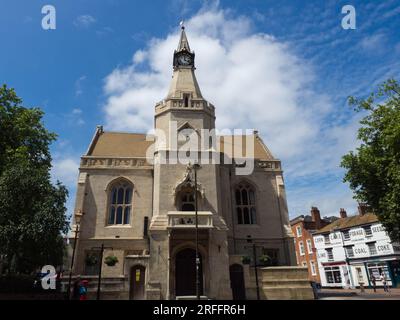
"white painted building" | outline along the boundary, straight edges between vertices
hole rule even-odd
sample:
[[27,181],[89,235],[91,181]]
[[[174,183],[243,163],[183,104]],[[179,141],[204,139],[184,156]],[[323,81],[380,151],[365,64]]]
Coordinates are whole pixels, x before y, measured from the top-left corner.
[[369,213],[365,213],[361,207],[359,215],[348,217],[343,209],[341,211],[341,218],[318,231],[313,237],[317,255],[318,265],[322,287],[341,287],[345,288],[358,287],[362,284],[366,287],[371,286],[371,275],[373,274],[377,280],[376,285],[381,286],[382,282],[378,280],[383,271],[388,279],[388,285],[395,287],[400,285],[400,245],[392,243],[387,233],[375,215]]

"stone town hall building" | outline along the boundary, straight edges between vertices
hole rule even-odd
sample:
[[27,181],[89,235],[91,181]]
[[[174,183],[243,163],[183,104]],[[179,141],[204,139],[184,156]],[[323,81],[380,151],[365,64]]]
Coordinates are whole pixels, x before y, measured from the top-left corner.
[[[193,178],[193,169],[186,164],[156,162],[161,153],[167,154],[177,149],[170,140],[174,138],[170,123],[176,120],[178,133],[184,129],[197,133],[202,129],[215,129],[215,107],[204,99],[195,76],[194,54],[191,50],[183,26],[178,48],[174,53],[172,82],[166,98],[155,105],[155,128],[168,133],[164,149],[154,148],[150,158],[146,156],[149,147],[154,143],[143,134],[135,133],[107,132],[98,127],[86,154],[81,157],[75,211],[83,213],[76,250],[76,257],[73,273],[89,279],[91,284],[96,287],[99,265],[98,256],[101,243],[105,246],[104,257],[115,256],[119,260],[113,267],[102,263],[102,298],[133,299],[174,299],[178,297],[195,295],[195,216],[194,191],[198,197],[198,210],[201,295],[212,299],[255,298],[255,280],[253,269],[241,261],[244,256],[252,257],[251,243],[257,243],[257,254],[270,256],[269,265],[294,265],[295,261],[292,235],[289,220],[281,164],[271,153],[256,132],[247,136],[254,144],[254,171],[248,175],[236,175],[237,162],[200,164],[196,187]],[[232,141],[232,136],[220,137],[216,149],[199,148],[198,153],[231,156],[223,141]],[[236,149],[239,144],[229,142]]]

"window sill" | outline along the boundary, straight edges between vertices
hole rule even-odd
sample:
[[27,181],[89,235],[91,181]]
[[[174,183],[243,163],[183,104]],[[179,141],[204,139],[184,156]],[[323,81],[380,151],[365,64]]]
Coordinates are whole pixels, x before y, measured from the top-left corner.
[[106,225],[105,228],[111,228],[109,229],[120,228],[132,228],[132,226],[130,225]]

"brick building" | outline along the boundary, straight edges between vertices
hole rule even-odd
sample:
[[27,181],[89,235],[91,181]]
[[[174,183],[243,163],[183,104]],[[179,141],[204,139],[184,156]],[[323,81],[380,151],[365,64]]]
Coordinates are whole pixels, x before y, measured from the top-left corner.
[[320,212],[317,207],[311,207],[311,215],[301,215],[295,218],[290,221],[291,226],[294,236],[297,266],[308,267],[309,277],[310,281],[314,281],[320,284],[320,279],[316,252],[313,240],[313,233],[329,224],[339,218],[335,217],[325,217],[321,220]]
[[373,214],[366,205],[360,204],[358,208],[358,214],[347,217],[346,212],[341,208],[341,214],[339,219],[317,231],[313,235],[316,251],[318,258],[318,268],[320,272],[322,287],[332,287],[351,288],[358,287],[362,284],[365,286],[371,286],[371,276],[374,275],[377,286],[383,286],[383,283],[379,280],[381,275],[385,273],[388,286],[398,287],[400,284],[400,243],[392,242],[383,225],[379,221],[377,216]]

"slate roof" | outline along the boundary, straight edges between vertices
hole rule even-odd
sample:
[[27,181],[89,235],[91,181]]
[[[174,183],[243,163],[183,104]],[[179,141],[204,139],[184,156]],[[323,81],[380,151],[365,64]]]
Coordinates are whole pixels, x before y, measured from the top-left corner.
[[[146,151],[153,143],[153,141],[146,141],[146,134],[113,132],[106,132],[101,130],[97,130],[92,142],[86,156],[112,157],[146,157]],[[252,135],[254,142],[254,159],[275,160],[271,153],[257,134]],[[229,136],[221,136],[220,144],[217,148],[219,152],[224,152],[224,147],[223,143]],[[233,138],[232,140],[232,152],[225,150],[228,156],[232,157],[234,149],[240,146]],[[245,155],[246,140],[244,135],[242,138],[242,155]]]
[[374,223],[379,221],[376,215],[372,213],[366,213],[368,214],[351,216],[346,218],[341,218],[333,222],[321,229],[317,232],[318,234],[330,232],[334,230],[343,229],[347,229],[352,227],[364,225]]

